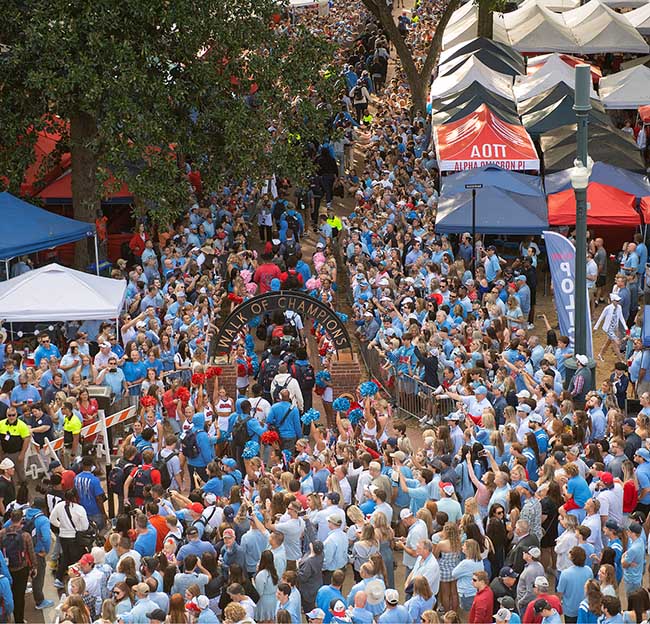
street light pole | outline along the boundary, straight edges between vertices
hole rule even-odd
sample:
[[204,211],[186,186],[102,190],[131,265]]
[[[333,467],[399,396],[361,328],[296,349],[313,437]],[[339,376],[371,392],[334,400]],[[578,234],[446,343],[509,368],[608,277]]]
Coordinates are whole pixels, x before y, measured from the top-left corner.
[[476,269],[478,262],[478,258],[476,250],[476,190],[484,187],[482,184],[465,184],[465,189],[472,191],[472,238],[473,252],[472,275],[474,280],[476,277]]
[[[590,98],[591,74],[589,65],[581,64],[575,67],[575,102],[573,107],[577,117],[577,154],[576,167],[584,170],[574,177],[581,179],[572,179],[576,200],[576,244],[575,267],[575,354],[587,354],[587,318],[586,263],[587,243],[586,239],[587,223],[587,189],[589,177],[588,148],[588,129],[589,113],[591,109]],[[588,171],[585,180],[584,169]]]

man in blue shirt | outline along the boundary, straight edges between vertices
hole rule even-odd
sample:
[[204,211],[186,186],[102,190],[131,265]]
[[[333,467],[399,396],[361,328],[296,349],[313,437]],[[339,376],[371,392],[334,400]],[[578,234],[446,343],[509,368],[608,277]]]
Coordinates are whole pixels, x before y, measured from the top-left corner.
[[323,573],[323,582],[327,583],[331,580],[333,572],[344,568],[348,562],[348,537],[342,530],[342,518],[338,515],[332,514],[327,519],[329,534],[324,542]]
[[40,402],[41,398],[40,394],[37,388],[30,384],[28,384],[27,376],[24,372],[19,375],[19,384],[12,390],[11,397],[11,403],[16,408],[20,415],[24,406],[29,402],[32,403],[36,403]]
[[147,367],[145,363],[141,361],[139,352],[134,349],[130,355],[131,359],[126,361],[122,367],[125,379],[129,385],[129,396],[139,396],[141,392],[141,382],[147,377]]
[[105,387],[109,387],[116,400],[120,399],[128,390],[125,376],[122,370],[117,366],[118,362],[117,357],[111,356],[108,361],[108,366],[101,370],[97,378],[97,383]]
[[48,360],[53,356],[60,359],[61,355],[57,346],[52,344],[48,334],[41,334],[40,339],[40,345],[36,349],[34,353],[34,363],[36,368],[39,367],[41,359],[45,358]]
[[330,610],[330,605],[332,601],[340,600],[345,605],[345,598],[341,592],[345,577],[345,572],[341,570],[336,570],[332,575],[331,583],[328,585],[323,585],[318,591],[316,595],[316,606],[325,613],[325,618],[322,624],[328,624],[332,619],[332,613]]
[[565,617],[573,618],[577,618],[580,604],[584,597],[584,586],[587,580],[593,578],[593,574],[591,568],[585,565],[586,559],[586,554],[583,548],[575,545],[569,552],[569,557],[573,565],[561,572],[557,587],[557,593],[562,602],[564,610]]
[[636,473],[639,489],[637,509],[643,511],[646,515],[650,509],[650,451],[644,447],[637,449],[634,456],[634,460],[637,464]]
[[377,618],[377,624],[403,624],[410,621],[409,613],[406,607],[399,604],[399,595],[396,589],[386,589],[384,598],[385,596],[386,609],[382,615]]
[[157,533],[154,527],[150,524],[146,515],[142,514],[138,514],[136,518],[136,529],[137,537],[134,544],[134,550],[139,553],[142,557],[153,557],[156,552]]
[[639,523],[634,522],[629,525],[628,532],[629,544],[628,548],[624,553],[621,560],[621,564],[623,568],[623,577],[627,594],[641,587],[644,570],[645,554],[645,546],[641,534],[643,529]]
[[291,591],[291,587],[288,583],[280,582],[277,587],[276,594],[277,601],[276,606],[276,612],[281,609],[288,611],[291,617],[291,624],[300,624],[301,618],[300,610],[295,608],[295,604],[290,599]]
[[496,253],[496,247],[492,245],[487,248],[486,252],[485,269],[487,282],[491,283],[495,281],[499,275],[501,270],[499,259]]
[[263,523],[263,517],[260,512],[255,511],[249,516],[251,525],[249,529],[241,538],[241,547],[244,552],[246,572],[252,577],[255,575],[263,551],[268,548],[268,531]]
[[94,521],[100,530],[103,529],[106,523],[106,513],[104,508],[105,494],[100,481],[98,477],[93,474],[94,462],[91,457],[84,457],[82,460],[82,471],[74,478],[74,484],[79,496],[79,504],[86,510],[89,520]]
[[302,436],[302,425],[300,421],[298,408],[292,406],[289,390],[286,388],[280,391],[280,401],[276,403],[270,408],[266,421],[267,426],[273,426],[277,429],[281,442],[281,449],[295,452],[295,443],[298,438]]

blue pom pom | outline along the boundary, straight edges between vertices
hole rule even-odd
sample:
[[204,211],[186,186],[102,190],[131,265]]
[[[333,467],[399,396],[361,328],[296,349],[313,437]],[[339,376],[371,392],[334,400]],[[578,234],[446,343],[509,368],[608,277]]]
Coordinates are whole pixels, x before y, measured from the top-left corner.
[[348,315],[342,312],[336,312],[336,313],[340,320],[344,323],[348,322],[349,317],[348,316]]
[[282,452],[282,454],[286,462],[289,463],[292,457],[292,452],[288,449],[284,449]]
[[252,329],[253,328],[257,328],[260,324],[261,320],[261,316],[257,316],[253,318],[248,322],[248,326]]
[[312,424],[310,423],[315,422],[319,421],[321,416],[319,411],[313,408],[312,408],[307,411],[301,416],[301,422],[305,425]]
[[343,397],[339,397],[333,401],[332,406],[335,411],[342,412],[347,412],[350,408],[351,405],[349,399]]
[[355,426],[362,420],[364,416],[364,411],[360,408],[356,408],[348,412],[347,417],[353,426]]
[[320,387],[326,387],[327,383],[331,381],[331,376],[329,371],[320,371],[316,373],[315,378],[315,383]]
[[359,388],[360,395],[365,398],[372,397],[376,395],[379,389],[376,383],[372,381],[368,381],[362,383]]
[[259,443],[251,440],[246,443],[242,455],[243,459],[251,459],[259,455],[260,449]]

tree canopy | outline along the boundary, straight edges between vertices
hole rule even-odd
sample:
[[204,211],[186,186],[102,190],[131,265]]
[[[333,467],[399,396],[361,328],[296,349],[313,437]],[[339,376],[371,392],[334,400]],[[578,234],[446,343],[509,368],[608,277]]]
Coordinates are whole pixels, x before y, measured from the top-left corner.
[[4,13],[0,26],[0,92],[3,100],[0,109],[0,167],[12,192],[19,190],[26,167],[33,162],[36,132],[57,124],[57,117],[68,122],[57,151],[71,153],[74,216],[90,221],[96,217],[101,195],[107,193],[103,182],[111,176],[125,182],[155,221],[170,221],[187,202],[187,185],[182,178],[178,160],[188,154],[195,160],[205,182],[211,187],[228,178],[261,180],[277,171],[296,178],[305,174],[309,165],[299,140],[323,137],[328,113],[320,101],[327,89],[326,64],[332,58],[327,41],[302,29],[274,23],[273,16],[284,9],[274,0],[102,0],[24,0]]

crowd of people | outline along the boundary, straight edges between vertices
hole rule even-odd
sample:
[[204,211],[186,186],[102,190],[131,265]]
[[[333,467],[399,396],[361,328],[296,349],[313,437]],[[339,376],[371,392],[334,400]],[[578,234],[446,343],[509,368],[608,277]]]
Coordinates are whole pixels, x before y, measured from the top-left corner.
[[[49,621],[109,624],[311,623],[316,624],[479,624],[638,623],[650,618],[650,595],[643,585],[650,518],[650,352],[642,348],[639,306],[648,251],[639,236],[609,260],[603,239],[590,237],[587,270],[593,308],[615,363],[597,388],[585,353],[574,356],[569,338],[558,333],[535,306],[541,241],[526,237],[511,255],[466,233],[452,239],[435,233],[437,166],[423,111],[411,111],[407,83],[398,66],[389,73],[390,43],[380,27],[357,4],[332,5],[328,16],[306,12],[297,20],[337,42],[340,100],[333,112],[334,138],[310,149],[317,169],[307,188],[290,191],[290,182],[277,176],[261,188],[234,183],[214,193],[203,192],[199,174],[187,165],[194,195],[186,216],[155,237],[140,223],[112,276],[127,281],[125,311],[119,323],[67,322],[62,332],[40,332],[34,352],[19,350],[4,332],[0,352],[0,512],[6,521],[0,533],[0,621],[24,622],[27,596]],[[375,351],[383,366],[378,380],[362,383],[353,395],[336,396],[328,368],[337,351],[323,326],[284,309],[253,320],[234,342],[230,359],[238,371],[234,389],[221,382],[221,369],[210,362],[208,348],[222,315],[256,294],[297,288],[319,299],[353,327],[365,353]],[[81,433],[98,418],[99,406],[88,386],[108,387],[114,405],[133,405],[136,411],[110,468],[95,452],[102,436]],[[399,30],[416,58],[423,58],[444,3],[423,0],[399,16]],[[419,432],[395,417],[389,395],[394,386],[423,405]],[[34,447],[49,470],[36,484],[25,475],[25,459]],[[351,215],[338,214],[332,198],[347,190],[355,199]],[[64,451],[54,459],[46,442],[63,437]],[[352,160],[351,145],[363,140],[363,160]],[[59,600],[47,599],[50,572]],[[618,265],[613,288],[606,278],[613,261]]]

